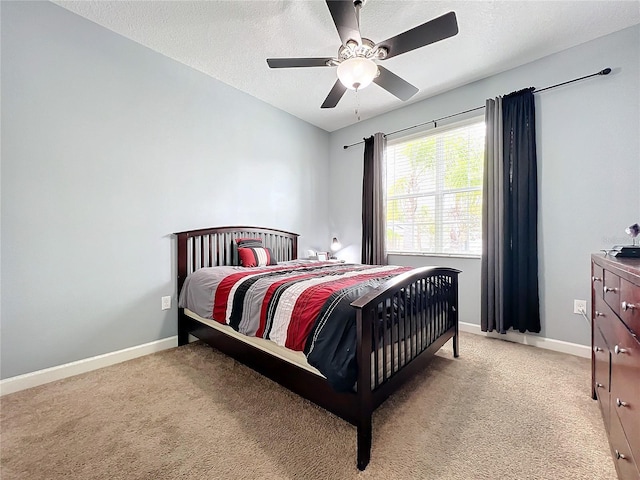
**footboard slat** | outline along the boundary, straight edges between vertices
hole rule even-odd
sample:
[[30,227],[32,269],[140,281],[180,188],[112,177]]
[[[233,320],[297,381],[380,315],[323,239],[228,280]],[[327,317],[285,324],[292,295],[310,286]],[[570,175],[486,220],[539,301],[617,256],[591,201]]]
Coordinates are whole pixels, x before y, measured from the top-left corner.
[[409,359],[407,353],[407,338],[410,344],[412,338],[409,331],[408,324],[413,320],[413,316],[411,311],[409,310],[410,306],[408,303],[409,298],[416,299],[414,295],[414,288],[415,284],[413,284],[408,287],[408,294],[404,294],[404,310],[405,314],[403,320],[403,330],[401,338],[404,340],[401,344],[403,348],[404,359],[403,364],[407,364]]
[[[387,380],[389,376],[387,369],[388,362],[387,357],[388,336],[387,338],[388,330],[385,315],[387,311],[391,312],[391,301],[390,299],[385,302],[381,315],[380,323],[382,339],[382,354],[383,362],[382,377],[381,381],[383,382]],[[375,365],[375,371],[379,371],[378,364]],[[380,384],[377,380],[375,385]]]
[[426,306],[425,295],[426,287],[426,283],[424,279],[421,279],[419,283],[420,287],[420,296],[419,305],[420,311],[418,325],[418,334],[416,340],[416,351],[419,351],[423,349],[424,341],[424,329],[426,314],[425,310]]
[[434,327],[432,330],[432,337],[430,343],[434,341],[437,335],[437,333],[440,329],[439,321],[440,317],[440,290],[441,286],[440,279],[437,275],[434,279],[435,290],[436,294],[435,293],[434,312]]
[[[377,323],[374,327],[374,336],[373,340],[374,356],[373,360],[374,368],[373,372],[374,378],[374,384],[379,384],[381,372],[380,372],[375,366],[380,364],[381,359],[381,351],[380,353],[381,345],[380,337],[383,330],[382,320],[384,317],[384,311],[379,312],[379,319]],[[384,372],[381,374],[384,375]],[[384,355],[383,351],[382,355]]]
[[388,327],[390,331],[390,342],[391,350],[390,359],[391,363],[390,372],[390,377],[394,375],[396,371],[396,361],[397,337],[394,332],[398,331],[394,327],[398,322],[398,312],[396,307],[400,298],[397,292],[394,296],[392,303],[392,314],[390,324]]

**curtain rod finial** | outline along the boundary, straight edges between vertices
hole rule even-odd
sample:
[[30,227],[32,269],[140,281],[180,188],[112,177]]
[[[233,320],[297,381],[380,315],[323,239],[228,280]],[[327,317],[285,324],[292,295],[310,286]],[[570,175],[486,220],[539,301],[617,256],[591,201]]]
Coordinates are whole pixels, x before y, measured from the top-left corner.
[[601,75],[607,75],[611,72],[611,68],[606,68],[602,70],[598,73]]

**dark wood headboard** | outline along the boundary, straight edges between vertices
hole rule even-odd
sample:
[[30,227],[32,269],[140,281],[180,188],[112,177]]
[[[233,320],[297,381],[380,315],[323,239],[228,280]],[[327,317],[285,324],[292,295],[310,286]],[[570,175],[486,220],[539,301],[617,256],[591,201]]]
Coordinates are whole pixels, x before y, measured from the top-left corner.
[[261,238],[264,246],[271,249],[277,261],[285,261],[297,259],[298,248],[297,244],[298,234],[276,229],[244,226],[223,226],[174,233],[178,238],[177,250],[178,294],[188,274],[205,267],[231,265],[235,263],[233,244],[236,238],[251,237]]

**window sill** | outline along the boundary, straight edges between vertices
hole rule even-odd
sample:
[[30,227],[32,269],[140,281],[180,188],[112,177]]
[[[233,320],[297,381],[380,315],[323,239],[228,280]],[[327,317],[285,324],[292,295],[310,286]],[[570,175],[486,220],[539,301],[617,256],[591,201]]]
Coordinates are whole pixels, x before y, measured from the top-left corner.
[[398,252],[388,251],[387,255],[401,256],[412,257],[428,257],[451,258],[472,259],[476,259],[480,260],[482,258],[481,255],[469,254],[455,254],[433,253],[405,252]]

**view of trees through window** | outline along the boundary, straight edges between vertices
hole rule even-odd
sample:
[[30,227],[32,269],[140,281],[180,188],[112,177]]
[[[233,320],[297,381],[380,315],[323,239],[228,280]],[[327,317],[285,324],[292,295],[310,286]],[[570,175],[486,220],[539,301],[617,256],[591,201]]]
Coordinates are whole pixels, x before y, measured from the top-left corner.
[[485,131],[484,120],[476,118],[472,121],[425,132],[420,135],[389,142],[387,147],[386,182],[387,208],[387,250],[391,252],[481,255],[481,230],[482,186]]

